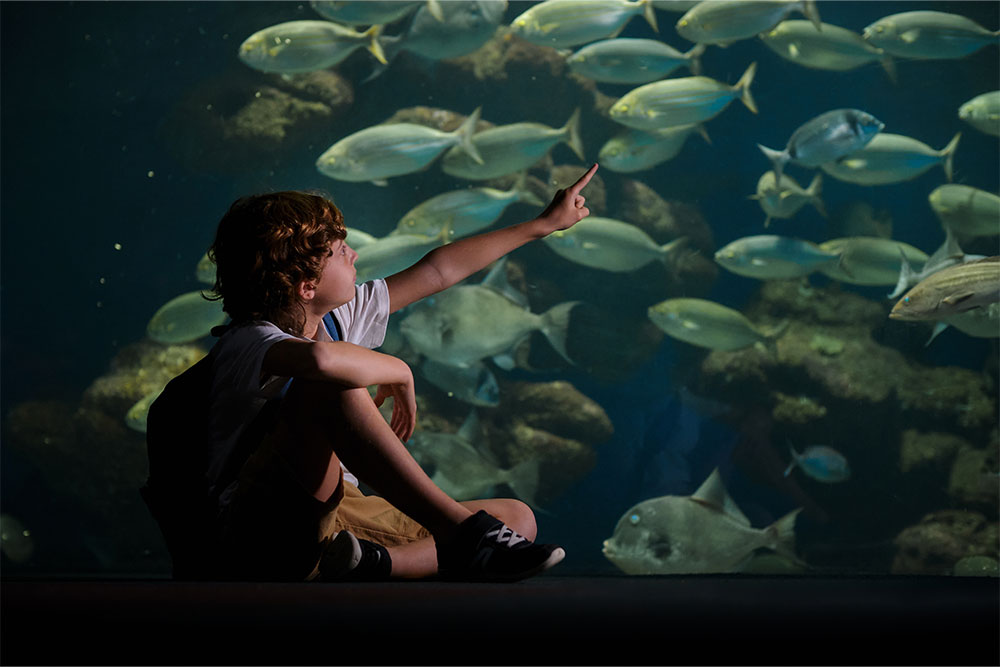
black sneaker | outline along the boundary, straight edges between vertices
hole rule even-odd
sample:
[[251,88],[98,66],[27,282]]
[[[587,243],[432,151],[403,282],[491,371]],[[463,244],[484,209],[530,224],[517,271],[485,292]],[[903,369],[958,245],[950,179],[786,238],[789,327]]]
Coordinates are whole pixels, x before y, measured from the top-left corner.
[[323,581],[384,581],[390,579],[391,569],[391,559],[385,547],[367,540],[357,538],[349,531],[339,531],[324,552],[319,565],[319,579]]
[[513,582],[533,576],[559,563],[565,556],[564,550],[559,546],[548,544],[536,544],[517,533],[482,509],[459,525],[457,535],[445,546],[437,545],[439,578],[456,581]]

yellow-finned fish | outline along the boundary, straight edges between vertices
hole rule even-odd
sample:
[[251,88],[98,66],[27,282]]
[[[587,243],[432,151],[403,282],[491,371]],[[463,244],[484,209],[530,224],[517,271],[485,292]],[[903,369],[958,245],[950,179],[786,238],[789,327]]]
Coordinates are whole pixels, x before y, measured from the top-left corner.
[[147,324],[147,336],[155,341],[166,344],[180,344],[194,341],[210,334],[211,329],[224,323],[228,316],[222,311],[222,300],[207,300],[200,291],[192,291],[178,296],[170,300],[157,310]]
[[997,44],[1000,31],[990,31],[967,17],[947,12],[921,10],[899,13],[884,17],[872,23],[863,30],[863,39],[893,55],[916,59],[952,59],[965,57],[986,46]]
[[981,94],[962,104],[958,111],[958,117],[982,132],[995,136],[1000,136],[1000,90]]
[[687,11],[676,23],[676,29],[679,35],[690,41],[697,43],[727,45],[736,41],[753,37],[769,30],[791,13],[797,11],[805,15],[818,31],[822,28],[815,0],[714,0],[707,2],[702,2]]
[[716,252],[714,257],[716,262],[728,270],[739,275],[763,280],[799,278],[810,274],[823,267],[836,265],[840,260],[840,254],[823,250],[815,243],[800,239],[774,235],[757,235],[734,240]]
[[932,209],[939,219],[943,226],[962,236],[968,237],[993,236],[1000,234],[1000,195],[963,184],[945,184],[932,191],[927,198]]
[[730,85],[702,76],[679,78],[653,82],[629,91],[610,108],[609,114],[612,120],[628,127],[643,130],[655,130],[673,126],[703,123],[721,113],[734,99],[739,98],[751,112],[757,113],[757,107],[750,93],[750,86],[756,72],[757,63],[751,63],[735,85]]
[[768,227],[773,218],[779,218],[783,219],[792,217],[807,203],[812,204],[821,215],[827,216],[824,203],[821,198],[822,184],[822,174],[816,174],[808,187],[804,189],[792,178],[783,174],[779,182],[773,171],[767,171],[759,178],[755,194],[750,197],[757,200],[766,215],[764,226]]
[[701,74],[700,58],[706,47],[700,44],[684,53],[659,40],[636,38],[617,38],[589,44],[568,56],[566,62],[574,73],[599,82],[629,84],[641,84],[661,79],[680,67],[685,66],[695,75]]
[[959,131],[943,149],[936,150],[916,139],[898,134],[880,133],[861,149],[819,166],[823,171],[839,180],[869,186],[897,183],[914,179],[938,164],[942,167],[948,181],[952,181],[954,155],[961,137]]
[[332,67],[345,59],[358,48],[365,47],[383,64],[387,62],[378,40],[383,26],[374,25],[366,31],[360,32],[329,21],[313,20],[301,20],[277,24],[254,33],[241,44],[238,54],[241,61],[250,67],[260,71],[287,74],[309,72]]
[[371,25],[392,23],[418,10],[421,6],[425,6],[439,21],[442,17],[440,0],[310,0],[312,9],[329,20],[353,25]]
[[702,125],[687,125],[666,128],[647,132],[630,128],[625,129],[608,140],[600,150],[598,160],[602,167],[621,173],[631,173],[646,170],[676,157],[691,134],[697,131],[707,142],[711,143],[707,133]]
[[917,271],[922,270],[929,257],[927,253],[906,243],[886,238],[857,236],[836,238],[820,243],[818,247],[827,252],[842,254],[839,264],[821,267],[820,271],[832,279],[850,284],[870,286],[895,286],[898,282],[904,259]]
[[654,261],[660,261],[669,267],[675,252],[686,243],[686,237],[680,237],[662,245],[657,243],[637,225],[614,219],[594,216],[588,216],[567,229],[555,232],[545,237],[542,241],[556,253],[568,260],[588,267],[611,272],[628,272],[635,271]]
[[384,278],[410,267],[433,249],[450,242],[451,238],[451,229],[447,221],[435,236],[420,234],[390,234],[358,249],[355,264],[357,270],[356,282],[361,283],[380,278]]
[[653,29],[658,30],[654,9],[650,0],[546,0],[531,7],[512,21],[510,28],[512,33],[532,43],[557,48],[570,47],[616,36],[633,16],[642,14]]
[[940,320],[978,308],[987,307],[1000,301],[1000,256],[993,256],[948,267],[934,273],[921,281],[907,292],[893,307],[889,318],[908,321]]
[[775,327],[767,329],[755,325],[740,312],[712,301],[694,298],[676,298],[665,300],[648,308],[649,319],[668,335],[693,345],[718,350],[728,351],[741,349],[760,343],[771,345],[787,328],[788,320]]
[[760,39],[773,51],[784,59],[804,67],[832,71],[849,71],[876,61],[880,62],[891,80],[895,82],[897,78],[894,58],[883,50],[865,41],[859,34],[839,26],[823,23],[820,30],[809,20],[784,20],[770,30],[759,35]]

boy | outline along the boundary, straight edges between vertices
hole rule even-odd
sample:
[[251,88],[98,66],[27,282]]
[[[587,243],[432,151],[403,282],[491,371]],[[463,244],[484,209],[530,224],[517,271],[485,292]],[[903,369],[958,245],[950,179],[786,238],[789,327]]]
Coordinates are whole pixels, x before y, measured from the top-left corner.
[[[389,314],[457,283],[525,243],[569,227],[590,213],[580,192],[597,170],[596,163],[572,187],[560,191],[536,219],[457,241],[434,250],[410,268],[384,279],[355,286],[355,253],[344,241],[346,231],[340,211],[325,198],[297,191],[266,194],[237,200],[221,221],[210,254],[217,267],[216,291],[232,321],[213,348],[209,422],[210,448],[207,477],[218,506],[218,559],[228,577],[291,580],[365,580],[430,576],[469,581],[512,581],[529,577],[558,563],[565,556],[561,547],[532,543],[537,529],[531,509],[511,498],[455,502],[433,483],[404,447],[416,424],[414,381],[407,363],[372,349],[382,344]],[[363,496],[348,468],[380,495]],[[391,420],[388,424],[377,408],[389,397],[393,399]],[[333,332],[323,318],[332,310],[337,322]],[[374,400],[366,387],[378,386]],[[266,402],[283,394],[278,404]]]

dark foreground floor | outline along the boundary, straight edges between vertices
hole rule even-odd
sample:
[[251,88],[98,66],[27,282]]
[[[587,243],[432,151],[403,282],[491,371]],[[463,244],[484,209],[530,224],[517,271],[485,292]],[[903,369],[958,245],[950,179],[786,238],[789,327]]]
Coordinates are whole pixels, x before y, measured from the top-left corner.
[[916,577],[866,578],[684,577],[563,577],[548,575],[511,585],[453,584],[426,582],[379,584],[315,584],[185,583],[157,580],[101,581],[3,581],[0,658],[1,664],[276,664],[501,664],[796,664],[1000,665],[1000,605],[997,579]]

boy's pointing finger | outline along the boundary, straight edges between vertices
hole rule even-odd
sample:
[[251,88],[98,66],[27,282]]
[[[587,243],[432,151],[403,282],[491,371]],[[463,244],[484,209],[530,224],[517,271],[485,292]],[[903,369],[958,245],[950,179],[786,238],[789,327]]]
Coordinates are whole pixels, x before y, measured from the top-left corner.
[[574,194],[579,193],[589,182],[598,169],[598,165],[596,162],[574,185],[569,188],[570,192]]

